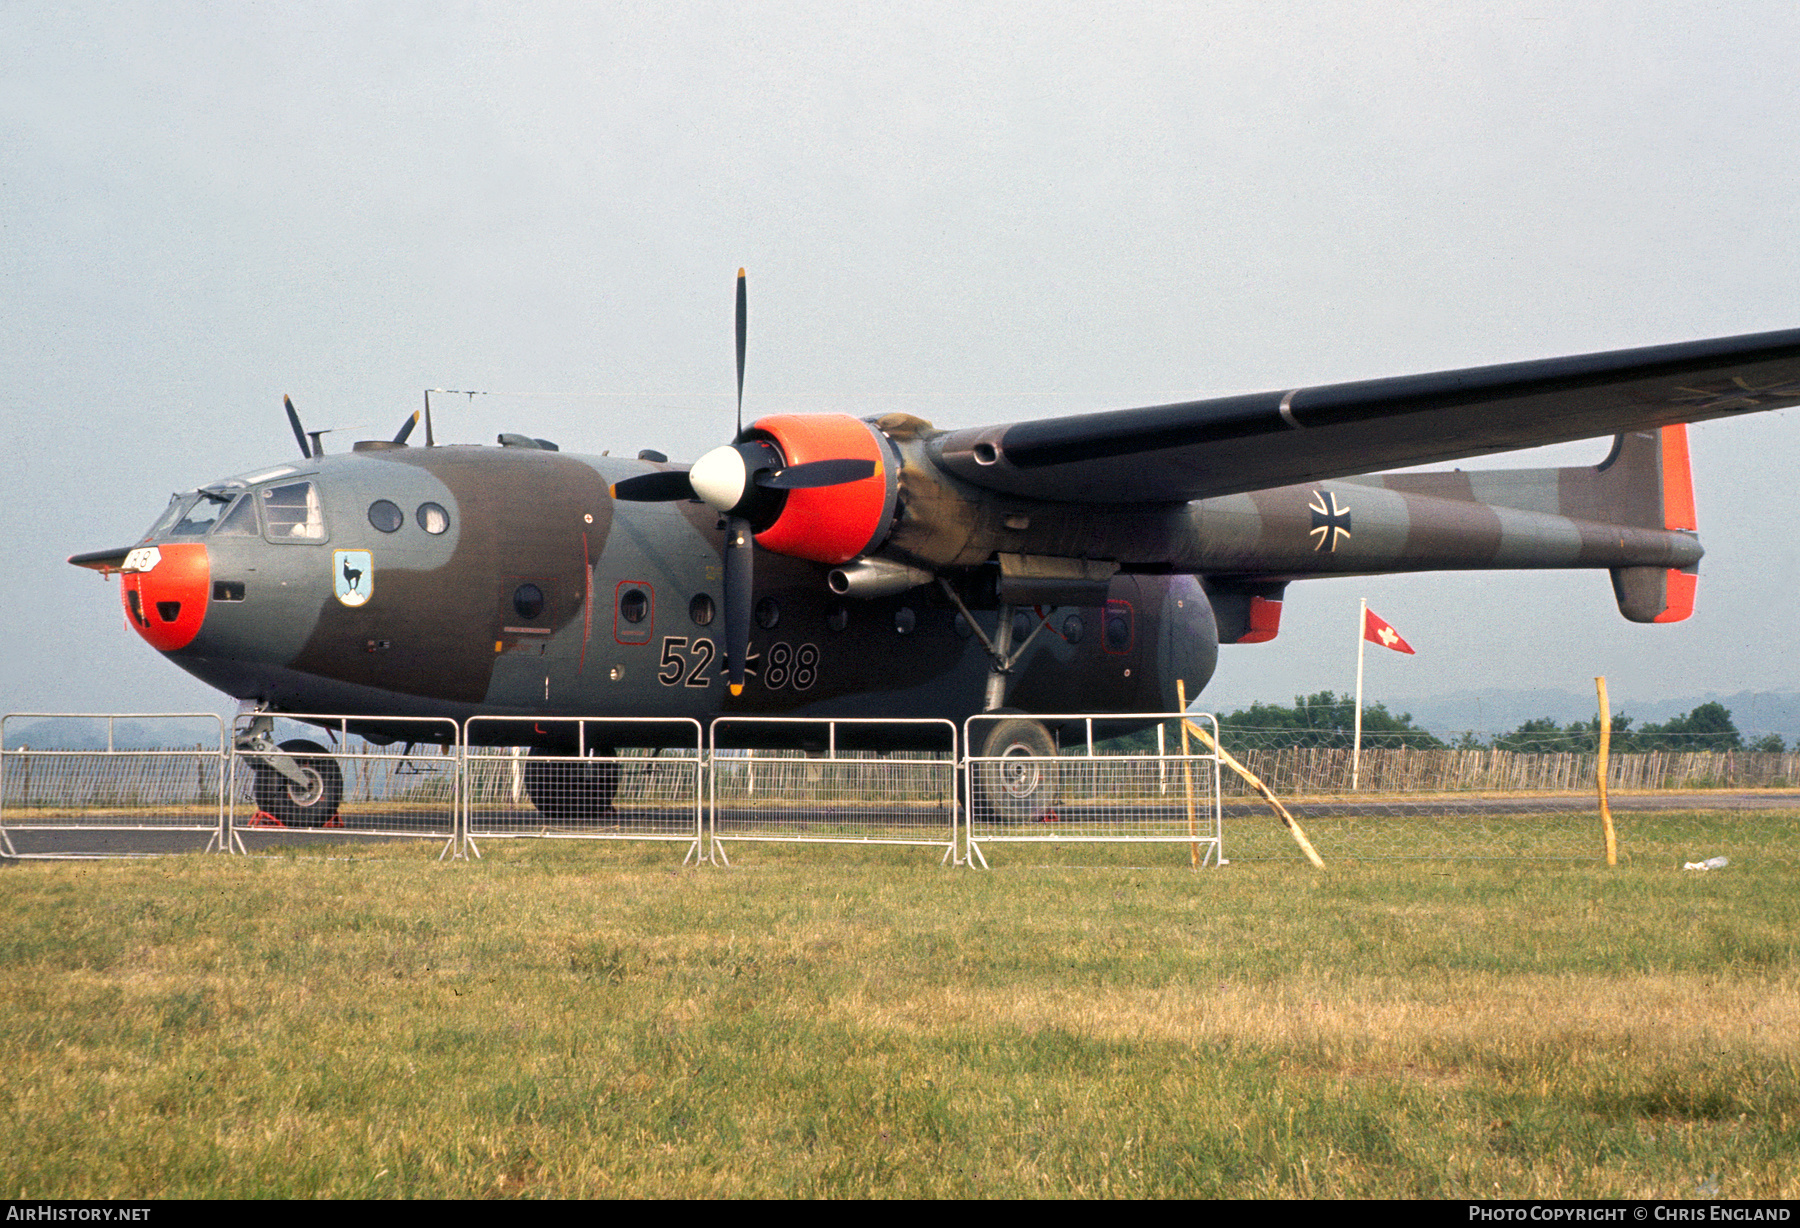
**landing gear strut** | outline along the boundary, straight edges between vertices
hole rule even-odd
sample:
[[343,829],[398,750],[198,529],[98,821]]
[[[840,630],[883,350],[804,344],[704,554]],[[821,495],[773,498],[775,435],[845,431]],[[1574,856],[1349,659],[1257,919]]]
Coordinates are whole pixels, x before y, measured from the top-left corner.
[[[974,759],[972,813],[977,819],[1015,824],[1051,815],[1060,793],[1059,764],[1054,736],[1045,724],[1022,714],[975,725],[977,743],[968,749]],[[991,657],[984,697],[984,713],[997,716],[1002,712],[1011,670],[1047,622],[1043,616],[1016,649],[1012,646],[1014,606],[1002,603],[998,611],[995,635],[990,641],[949,582],[939,581]]]

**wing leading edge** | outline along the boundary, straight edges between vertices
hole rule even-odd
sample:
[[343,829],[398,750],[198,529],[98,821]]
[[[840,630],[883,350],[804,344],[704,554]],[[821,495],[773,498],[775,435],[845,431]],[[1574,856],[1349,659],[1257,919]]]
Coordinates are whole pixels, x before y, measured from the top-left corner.
[[1121,503],[1185,501],[1779,408],[1800,404],[1800,334],[1800,329],[1098,413],[948,432],[930,441],[932,457],[947,472],[984,489],[1035,499]]

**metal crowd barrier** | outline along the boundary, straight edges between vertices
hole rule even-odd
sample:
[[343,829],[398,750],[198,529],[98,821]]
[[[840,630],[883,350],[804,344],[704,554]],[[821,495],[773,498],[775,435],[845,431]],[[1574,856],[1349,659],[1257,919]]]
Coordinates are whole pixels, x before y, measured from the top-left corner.
[[[1219,761],[1196,741],[1184,756],[1173,714],[979,715],[964,722],[862,718],[719,717],[706,730],[692,719],[476,717],[461,725],[447,719],[244,713],[230,726],[215,714],[19,714],[0,717],[0,855],[18,856],[7,829],[149,829],[210,832],[209,849],[243,849],[242,832],[311,831],[445,840],[443,855],[480,855],[477,838],[546,838],[685,841],[688,860],[730,863],[724,848],[732,841],[856,843],[942,847],[945,862],[985,866],[984,845],[1084,841],[1189,842],[1208,864],[1222,861]],[[265,715],[311,728],[276,738],[303,778],[298,780],[234,746],[235,727]],[[1160,726],[1168,735],[1153,754],[1101,754],[1095,740],[1131,726]],[[5,749],[26,721],[54,721],[55,746]],[[198,722],[201,734],[190,747],[141,745],[170,739],[170,721]],[[1044,725],[1074,736],[1074,753],[1048,743]]]
[[[1197,865],[1222,864],[1222,812],[1218,755],[1193,738],[1183,755],[1178,715],[1169,713],[1124,714],[978,715],[964,722],[965,795],[969,802],[967,840],[969,864],[986,867],[983,845],[1094,842],[1190,843]],[[1159,726],[1159,751],[1135,754],[1103,754],[1096,751],[1096,726]],[[1042,744],[1037,725],[1063,729],[1063,748],[1050,748]],[[1208,723],[1217,742],[1217,725],[1211,716],[1195,715],[1188,718]]]
[[[209,831],[208,852],[226,847],[228,752],[223,719],[212,713],[96,714],[86,713],[12,713],[0,718],[0,855],[19,857],[7,829]],[[54,728],[34,735],[62,745],[8,748],[24,723],[37,721],[56,721]],[[131,745],[151,739],[188,741],[191,728],[192,745],[172,746]],[[130,727],[150,720],[163,723],[154,731]],[[188,728],[168,729],[168,722],[179,722]]]
[[277,741],[309,777],[309,785],[298,785],[271,768],[254,764],[252,752],[234,751],[229,820],[234,846],[242,851],[241,831],[278,832],[315,831],[406,838],[440,838],[446,841],[442,856],[456,851],[461,779],[461,732],[456,722],[446,718],[411,718],[253,712],[240,714],[233,722],[234,740],[241,727],[264,715],[313,727]]
[[[957,864],[957,730],[951,721],[922,719],[725,717],[714,719],[709,730],[708,854],[729,865],[723,844],[730,841],[815,842],[943,846],[944,860]],[[855,744],[876,741],[885,729],[897,740],[934,747],[926,750],[878,751],[851,749]]]
[[[480,856],[475,838],[540,838],[684,841],[689,844],[686,860],[704,856],[702,815],[703,731],[698,720],[659,718],[592,718],[474,717],[465,722],[463,836],[468,852]],[[596,745],[594,726],[604,726],[605,736],[622,741],[640,730],[653,749]],[[672,734],[679,734],[684,745],[667,746]]]

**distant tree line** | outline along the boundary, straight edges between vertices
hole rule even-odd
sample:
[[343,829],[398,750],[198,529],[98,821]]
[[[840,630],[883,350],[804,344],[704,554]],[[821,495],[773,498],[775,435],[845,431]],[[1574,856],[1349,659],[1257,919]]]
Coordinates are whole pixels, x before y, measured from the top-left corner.
[[[1323,691],[1307,696],[1296,696],[1292,707],[1260,703],[1218,718],[1222,736],[1230,743],[1253,743],[1263,746],[1348,749],[1354,745],[1355,719],[1355,697]],[[1363,745],[1431,749],[1445,748],[1447,744],[1413,722],[1411,713],[1390,714],[1384,703],[1365,705],[1362,717]]]
[[[1260,702],[1217,718],[1227,747],[1350,749],[1354,743],[1355,697],[1323,691],[1295,698],[1291,706]],[[1410,713],[1392,714],[1379,702],[1364,707],[1362,745],[1367,748],[1454,749],[1489,749],[1533,753],[1597,753],[1599,740],[1599,717],[1560,725],[1549,717],[1527,720],[1511,732],[1486,736],[1467,731],[1448,743],[1415,723]],[[1745,751],[1780,754],[1788,749],[1779,734],[1769,733],[1749,742],[1735,724],[1730,711],[1715,701],[1664,722],[1638,725],[1622,711],[1613,715],[1609,750],[1620,754],[1659,751]],[[1154,732],[1145,731],[1106,743],[1105,749],[1115,753],[1139,753],[1156,749]]]
[[[1633,728],[1633,719],[1621,712],[1611,716],[1610,749],[1617,754],[1656,751],[1747,751],[1782,754],[1787,748],[1779,733],[1766,733],[1752,742],[1745,738],[1722,703],[1713,702],[1700,705],[1686,714],[1661,723],[1651,723]],[[1599,718],[1559,726],[1550,717],[1525,721],[1519,728],[1494,738],[1491,745],[1502,750],[1596,752],[1599,744]]]
[[[1598,717],[1561,725],[1549,717],[1528,720],[1512,731],[1487,737],[1468,731],[1452,742],[1445,742],[1415,724],[1409,712],[1394,716],[1379,702],[1363,709],[1363,746],[1368,747],[1487,749],[1534,753],[1597,753],[1600,733]],[[1324,692],[1296,698],[1292,707],[1260,703],[1219,718],[1221,730],[1234,740],[1272,747],[1349,747],[1353,742],[1354,697]],[[1780,734],[1770,733],[1748,742],[1723,705],[1712,701],[1664,722],[1639,725],[1622,712],[1612,715],[1610,745],[1612,753],[1639,753],[1653,751],[1748,751],[1780,753],[1787,749]]]

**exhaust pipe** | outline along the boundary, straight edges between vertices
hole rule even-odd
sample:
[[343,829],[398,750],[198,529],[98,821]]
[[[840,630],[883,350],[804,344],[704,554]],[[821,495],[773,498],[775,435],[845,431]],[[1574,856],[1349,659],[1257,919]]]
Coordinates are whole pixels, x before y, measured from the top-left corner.
[[888,560],[864,557],[832,570],[828,576],[829,587],[836,594],[866,599],[896,594],[935,580],[935,574],[928,570]]

